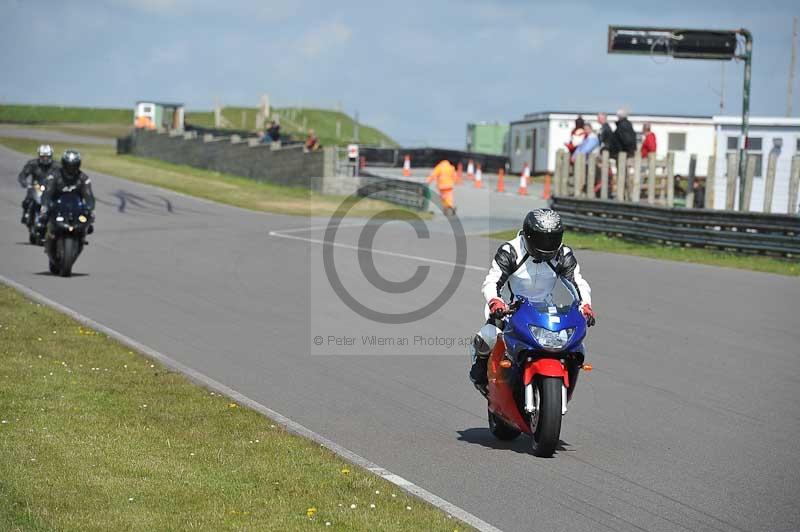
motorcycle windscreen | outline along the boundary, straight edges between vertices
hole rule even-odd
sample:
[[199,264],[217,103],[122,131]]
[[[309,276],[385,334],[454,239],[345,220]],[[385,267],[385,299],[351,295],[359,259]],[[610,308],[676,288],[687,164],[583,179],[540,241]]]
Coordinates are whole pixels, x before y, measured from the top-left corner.
[[75,192],[68,192],[61,195],[56,202],[56,212],[65,218],[70,217],[76,217],[84,211],[84,206],[81,198],[79,194]]

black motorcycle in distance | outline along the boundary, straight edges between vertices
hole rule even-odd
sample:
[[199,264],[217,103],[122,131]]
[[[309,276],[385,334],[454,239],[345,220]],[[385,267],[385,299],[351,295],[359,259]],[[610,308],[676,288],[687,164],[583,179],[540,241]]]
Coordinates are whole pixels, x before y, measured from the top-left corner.
[[74,191],[63,193],[56,201],[52,208],[47,228],[47,237],[52,240],[47,247],[49,262],[49,269],[52,274],[67,277],[71,276],[73,265],[83,248],[86,235],[91,232],[91,214],[84,204],[79,194]]
[[31,189],[30,194],[31,201],[25,216],[25,223],[29,232],[29,243],[33,245],[42,245],[44,237],[43,229],[40,220],[40,213],[43,194],[45,190],[45,185],[34,182],[29,188]]

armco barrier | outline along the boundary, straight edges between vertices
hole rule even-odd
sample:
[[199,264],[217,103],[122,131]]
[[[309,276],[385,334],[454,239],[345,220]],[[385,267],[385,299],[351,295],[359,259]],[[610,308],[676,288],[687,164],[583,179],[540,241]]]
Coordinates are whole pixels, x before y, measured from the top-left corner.
[[403,206],[423,211],[427,210],[430,198],[430,190],[425,184],[409,181],[387,178],[363,172],[359,176],[360,184],[357,192],[359,196],[379,199]]
[[625,238],[712,247],[756,253],[779,254],[794,258],[800,258],[800,217],[788,215],[677,208],[624,203],[603,200],[554,197],[551,202],[552,207],[560,213],[565,227],[572,229],[617,234]]
[[359,154],[364,157],[368,165],[374,165],[396,167],[402,166],[405,155],[410,155],[412,167],[432,167],[445,158],[455,163],[462,162],[466,166],[469,160],[481,165],[484,172],[496,172],[501,168],[505,169],[508,158],[503,156],[434,148],[387,148],[359,147]]

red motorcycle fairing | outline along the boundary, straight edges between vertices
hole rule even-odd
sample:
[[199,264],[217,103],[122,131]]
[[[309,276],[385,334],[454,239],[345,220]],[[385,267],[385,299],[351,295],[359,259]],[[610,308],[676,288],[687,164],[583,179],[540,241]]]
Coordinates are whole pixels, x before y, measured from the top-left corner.
[[488,409],[521,432],[530,434],[530,427],[528,422],[519,410],[515,401],[511,380],[513,376],[511,367],[505,368],[500,365],[505,358],[505,345],[502,336],[498,335],[497,341],[489,359],[488,370]]
[[532,382],[535,375],[541,375],[549,377],[562,377],[565,385],[569,389],[569,379],[568,372],[565,366],[560,360],[549,358],[541,358],[532,362],[528,362],[525,366],[523,376],[523,381],[526,386]]

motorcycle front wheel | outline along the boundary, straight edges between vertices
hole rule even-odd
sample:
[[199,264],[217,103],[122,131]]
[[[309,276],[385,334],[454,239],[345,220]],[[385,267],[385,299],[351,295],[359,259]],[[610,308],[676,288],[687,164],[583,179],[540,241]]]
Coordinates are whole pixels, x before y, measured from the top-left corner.
[[60,274],[63,277],[70,277],[72,272],[72,267],[80,251],[80,244],[77,238],[73,237],[61,237],[57,243],[57,253],[59,258]]
[[563,380],[559,377],[539,377],[534,384],[534,392],[538,397],[539,408],[530,418],[532,438],[532,451],[535,456],[544,457],[551,457],[554,453],[559,442],[562,416],[562,390]]

